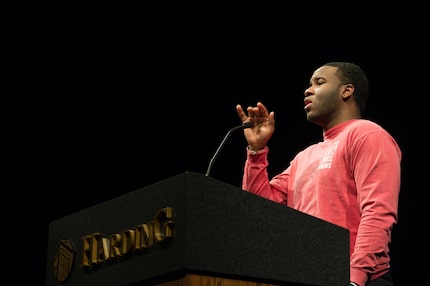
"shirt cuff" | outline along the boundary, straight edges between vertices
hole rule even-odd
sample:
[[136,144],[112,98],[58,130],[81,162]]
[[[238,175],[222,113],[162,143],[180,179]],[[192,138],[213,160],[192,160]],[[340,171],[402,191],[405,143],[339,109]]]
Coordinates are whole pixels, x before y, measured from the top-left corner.
[[249,145],[247,148],[248,154],[255,155],[265,153],[269,152],[268,151],[268,147],[266,146],[265,148],[255,151],[251,150],[249,147]]
[[350,268],[350,281],[353,282],[354,282],[360,286],[364,286],[367,282],[368,280],[367,273],[359,269],[355,268]]

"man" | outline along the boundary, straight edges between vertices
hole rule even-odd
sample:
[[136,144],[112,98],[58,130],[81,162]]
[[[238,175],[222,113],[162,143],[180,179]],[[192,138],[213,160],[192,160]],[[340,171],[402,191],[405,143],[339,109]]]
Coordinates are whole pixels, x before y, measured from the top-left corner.
[[235,107],[242,122],[252,121],[254,127],[243,130],[247,143],[247,158],[244,168],[242,187],[245,190],[348,229],[350,233],[350,285],[367,286],[393,285],[391,277],[389,247],[392,229],[398,219],[398,202],[400,187],[400,165],[402,153],[398,145],[389,133],[376,123],[363,118],[368,96],[368,79],[363,70],[355,64],[346,62],[331,62],[323,65],[314,71],[310,79],[310,85],[304,92],[304,108],[308,121],[321,127],[323,132],[323,140],[306,148],[296,155],[285,170],[269,179],[268,170],[268,142],[275,129],[275,113],[270,111],[259,101],[256,106],[247,108],[246,112],[239,104]]

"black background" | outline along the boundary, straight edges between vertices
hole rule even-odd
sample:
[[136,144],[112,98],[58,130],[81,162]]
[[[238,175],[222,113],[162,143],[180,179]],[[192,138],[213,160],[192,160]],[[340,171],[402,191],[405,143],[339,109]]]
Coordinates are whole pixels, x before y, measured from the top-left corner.
[[[270,172],[274,174],[283,170],[296,152],[321,138],[321,130],[307,122],[303,109],[303,92],[314,69],[325,62],[342,60],[355,62],[367,71],[371,86],[367,117],[381,124],[396,138],[403,152],[399,223],[394,230],[392,245],[392,264],[398,285],[406,285],[409,277],[417,275],[416,257],[422,255],[423,227],[411,227],[425,218],[422,214],[424,169],[424,116],[428,94],[428,77],[427,20],[424,9],[412,3],[378,5],[313,3],[301,1],[98,1],[90,2],[58,1],[38,3],[19,7],[10,25],[13,66],[4,72],[3,123],[5,176],[10,184],[5,191],[5,222],[14,221],[7,225],[7,248],[18,263],[11,263],[15,279],[35,285],[44,285],[46,262],[46,247],[49,222],[98,203],[186,171],[205,173],[210,159],[227,131],[240,123],[235,110],[235,104],[253,105],[260,100],[276,113],[276,131],[270,142]],[[240,131],[233,134],[222,150],[211,172],[211,176],[240,187],[246,142]]]

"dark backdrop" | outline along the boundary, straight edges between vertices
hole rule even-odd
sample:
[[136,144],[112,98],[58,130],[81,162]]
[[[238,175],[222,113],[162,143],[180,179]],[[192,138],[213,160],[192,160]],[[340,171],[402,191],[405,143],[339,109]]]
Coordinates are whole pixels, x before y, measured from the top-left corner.
[[[428,99],[426,63],[428,59],[426,21],[422,8],[412,4],[389,4],[379,8],[361,3],[338,6],[332,4],[295,1],[152,1],[93,2],[59,1],[36,3],[18,7],[16,16],[10,25],[13,66],[5,71],[3,78],[7,91],[3,97],[4,160],[8,185],[5,205],[8,236],[7,250],[11,250],[18,263],[10,263],[15,278],[33,285],[44,285],[46,260],[46,245],[49,222],[98,203],[186,171],[205,172],[211,157],[227,131],[240,123],[235,110],[235,104],[253,105],[260,100],[276,113],[276,132],[270,142],[270,172],[274,174],[282,170],[296,152],[321,138],[321,130],[307,122],[303,110],[303,93],[313,69],[327,61],[353,61],[367,70],[371,86],[367,116],[384,126],[397,140],[404,153],[399,222],[393,233],[392,252],[395,279],[404,285],[408,278],[416,275],[414,257],[419,255],[423,228],[412,227],[418,220],[425,184],[418,182],[424,178],[424,115]],[[240,131],[233,134],[221,152],[211,171],[211,176],[239,187],[245,155],[245,141]]]

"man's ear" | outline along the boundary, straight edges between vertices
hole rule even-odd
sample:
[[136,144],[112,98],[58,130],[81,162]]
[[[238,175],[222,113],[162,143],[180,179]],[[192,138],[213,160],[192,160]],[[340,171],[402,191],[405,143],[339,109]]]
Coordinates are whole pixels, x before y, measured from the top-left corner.
[[342,97],[344,101],[348,100],[353,94],[355,89],[354,90],[354,86],[351,84],[347,84],[343,85]]

